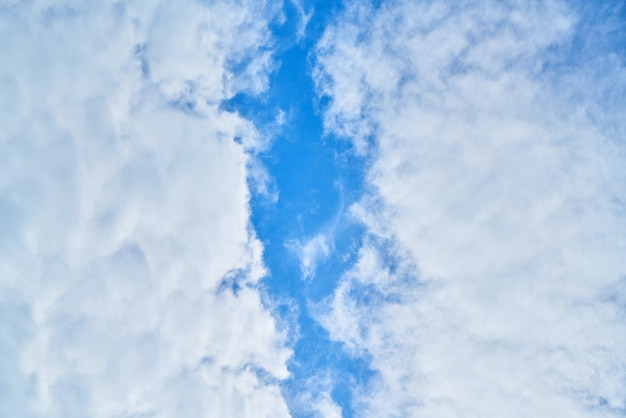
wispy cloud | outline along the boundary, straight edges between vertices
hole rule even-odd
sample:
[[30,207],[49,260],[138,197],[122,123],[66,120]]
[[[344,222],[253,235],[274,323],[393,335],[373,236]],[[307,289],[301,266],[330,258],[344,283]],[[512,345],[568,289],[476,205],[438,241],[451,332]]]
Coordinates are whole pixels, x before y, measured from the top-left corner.
[[315,275],[319,263],[329,256],[331,245],[327,236],[323,234],[318,234],[311,238],[303,241],[291,241],[288,243],[288,247],[300,261],[300,267],[303,279],[312,279]]
[[625,410],[626,338],[623,308],[615,297],[626,273],[626,226],[624,184],[623,112],[609,98],[626,97],[624,61],[614,52],[576,44],[592,27],[609,36],[597,27],[604,19],[594,20],[564,2],[539,3],[467,2],[384,2],[376,9],[356,3],[326,33],[318,48],[317,82],[321,93],[332,99],[325,115],[326,130],[350,138],[362,152],[372,152],[374,160],[368,174],[370,194],[351,210],[369,229],[358,263],[327,302],[329,311],[319,316],[332,335],[356,353],[368,354],[380,377],[354,402],[361,416],[586,416],[622,416]]
[[[256,283],[265,272],[261,258],[262,247],[249,226],[248,151],[264,141],[248,121],[219,109],[220,102],[239,91],[258,92],[266,87],[268,20],[272,18],[272,7],[258,2],[128,2],[102,3],[94,2],[32,1],[0,6],[0,242],[0,415],[9,417],[252,416],[276,417],[289,415],[277,383],[289,375],[285,364],[291,353],[269,312],[264,307]],[[238,289],[225,289],[221,281],[239,270]]]

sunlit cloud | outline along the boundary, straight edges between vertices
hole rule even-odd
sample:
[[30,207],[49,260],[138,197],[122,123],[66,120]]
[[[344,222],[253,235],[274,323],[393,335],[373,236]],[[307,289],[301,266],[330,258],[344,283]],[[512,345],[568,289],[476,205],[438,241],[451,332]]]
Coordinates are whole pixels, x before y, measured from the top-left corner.
[[1,93],[0,132],[0,280],[1,341],[0,415],[16,417],[258,416],[290,416],[278,384],[289,375],[286,363],[291,354],[256,285],[266,273],[262,258],[263,248],[250,225],[248,180],[249,152],[265,143],[252,124],[236,114],[220,110],[220,103],[240,91],[255,94],[267,87],[269,20],[275,12],[260,2],[130,2],[102,3],[33,1],[0,6]]
[[[624,60],[613,52],[573,45],[588,32],[615,34],[616,26],[597,29],[606,19],[590,17],[566,2],[525,5],[499,2],[454,3],[442,1],[382,3],[378,9],[354,2],[318,44],[317,80],[319,91],[331,100],[325,115],[326,131],[344,136],[374,159],[368,173],[369,193],[351,211],[370,230],[361,249],[360,261],[343,280],[319,316],[333,337],[357,355],[368,355],[379,376],[355,403],[360,416],[621,416],[626,407],[623,395],[626,368],[623,305],[607,295],[621,294],[626,267],[626,219],[624,209],[623,111],[609,99],[626,93]],[[364,289],[374,296],[364,302]]]

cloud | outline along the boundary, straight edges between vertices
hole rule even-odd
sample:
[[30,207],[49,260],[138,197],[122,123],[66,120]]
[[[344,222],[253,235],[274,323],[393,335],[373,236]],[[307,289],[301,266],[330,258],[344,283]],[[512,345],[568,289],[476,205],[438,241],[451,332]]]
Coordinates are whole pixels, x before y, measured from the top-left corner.
[[306,7],[306,3],[301,0],[289,0],[296,9],[299,19],[297,30],[298,39],[302,39],[304,36],[308,25],[313,15],[312,6]]
[[318,234],[304,242],[292,241],[288,243],[288,247],[300,261],[300,267],[303,279],[312,279],[315,275],[318,264],[328,257],[330,253],[330,249],[329,240],[327,236],[323,234]]
[[0,307],[1,415],[26,417],[249,416],[289,416],[278,383],[289,375],[285,364],[291,354],[255,283],[266,273],[261,259],[263,249],[249,224],[248,151],[263,146],[263,140],[248,121],[218,108],[221,101],[240,91],[257,92],[267,87],[267,22],[275,11],[260,2],[178,2],[175,7],[166,2],[91,3],[67,1],[4,2],[0,7],[0,92]]
[[347,137],[373,159],[367,177],[369,192],[351,211],[368,229],[357,265],[343,279],[319,318],[335,340],[342,341],[354,355],[367,355],[379,376],[366,388],[355,388],[358,416],[513,416],[621,416],[625,411],[626,337],[622,295],[626,264],[626,228],[624,184],[623,112],[615,100],[626,92],[624,61],[612,50],[578,43],[592,33],[618,37],[614,19],[583,13],[576,5],[562,2],[524,4],[487,1],[461,5],[447,1],[413,2],[383,2],[377,9],[354,2],[326,33],[318,46],[316,80],[320,93],[331,99],[325,115],[326,131]]
[[342,408],[334,402],[331,395],[332,387],[332,378],[329,372],[320,370],[313,376],[302,380],[304,388],[297,393],[290,400],[293,413],[297,416],[309,416],[313,418],[338,418],[342,417]]

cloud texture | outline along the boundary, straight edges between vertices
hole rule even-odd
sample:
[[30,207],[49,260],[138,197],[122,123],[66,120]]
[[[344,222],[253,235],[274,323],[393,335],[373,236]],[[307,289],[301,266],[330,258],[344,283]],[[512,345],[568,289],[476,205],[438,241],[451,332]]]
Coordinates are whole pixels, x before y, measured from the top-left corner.
[[327,31],[318,48],[316,79],[319,91],[331,99],[324,117],[326,130],[351,139],[359,152],[373,156],[367,179],[370,191],[351,211],[368,229],[357,265],[345,277],[319,316],[335,340],[342,341],[350,352],[368,358],[379,376],[354,400],[358,416],[482,417],[623,416],[626,410],[626,329],[624,313],[626,249],[624,112],[619,104],[626,96],[626,72],[623,57],[609,47],[623,36],[623,11],[618,3],[587,11],[575,3],[506,2],[388,1],[375,8],[354,3]]
[[237,416],[272,417],[289,416],[277,383],[288,375],[285,363],[290,353],[255,284],[264,273],[261,245],[249,225],[247,170],[250,151],[264,144],[250,123],[218,108],[221,101],[240,91],[255,93],[265,89],[269,57],[263,48],[268,39],[267,21],[276,12],[260,2],[96,2],[36,1],[0,3],[0,161],[0,415],[18,417],[195,417]]

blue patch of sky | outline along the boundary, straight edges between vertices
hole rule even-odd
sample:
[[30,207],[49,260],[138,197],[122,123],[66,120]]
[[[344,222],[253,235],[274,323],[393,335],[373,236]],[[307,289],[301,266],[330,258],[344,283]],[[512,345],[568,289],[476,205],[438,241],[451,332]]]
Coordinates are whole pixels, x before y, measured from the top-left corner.
[[[330,340],[327,331],[311,317],[310,305],[332,294],[343,272],[353,266],[364,232],[361,226],[349,219],[346,209],[363,194],[367,160],[354,154],[350,141],[323,133],[322,117],[325,100],[317,96],[311,75],[314,63],[314,48],[329,21],[343,9],[340,1],[322,0],[302,3],[303,10],[312,14],[304,32],[300,32],[301,16],[297,7],[290,1],[285,1],[283,10],[286,20],[272,23],[276,68],[271,75],[269,90],[258,96],[240,94],[222,104],[224,109],[236,111],[254,122],[261,132],[275,129],[277,116],[283,111],[285,122],[274,136],[271,148],[257,156],[270,174],[272,185],[278,193],[278,200],[270,202],[263,195],[255,194],[251,198],[252,223],[265,248],[264,261],[270,273],[264,282],[272,299],[278,301],[290,301],[277,309],[284,317],[297,316],[298,339],[295,343],[293,360],[290,365],[291,376],[283,385],[283,392],[295,416],[303,416],[294,399],[309,388],[308,382],[316,376],[332,375],[331,397],[342,409],[344,417],[353,417],[351,405],[352,387],[366,384],[373,375],[366,359],[352,357],[344,351],[341,345]],[[327,257],[318,264],[314,277],[306,279],[302,277],[299,260],[289,243],[305,241],[319,234],[326,236],[332,248]]]

